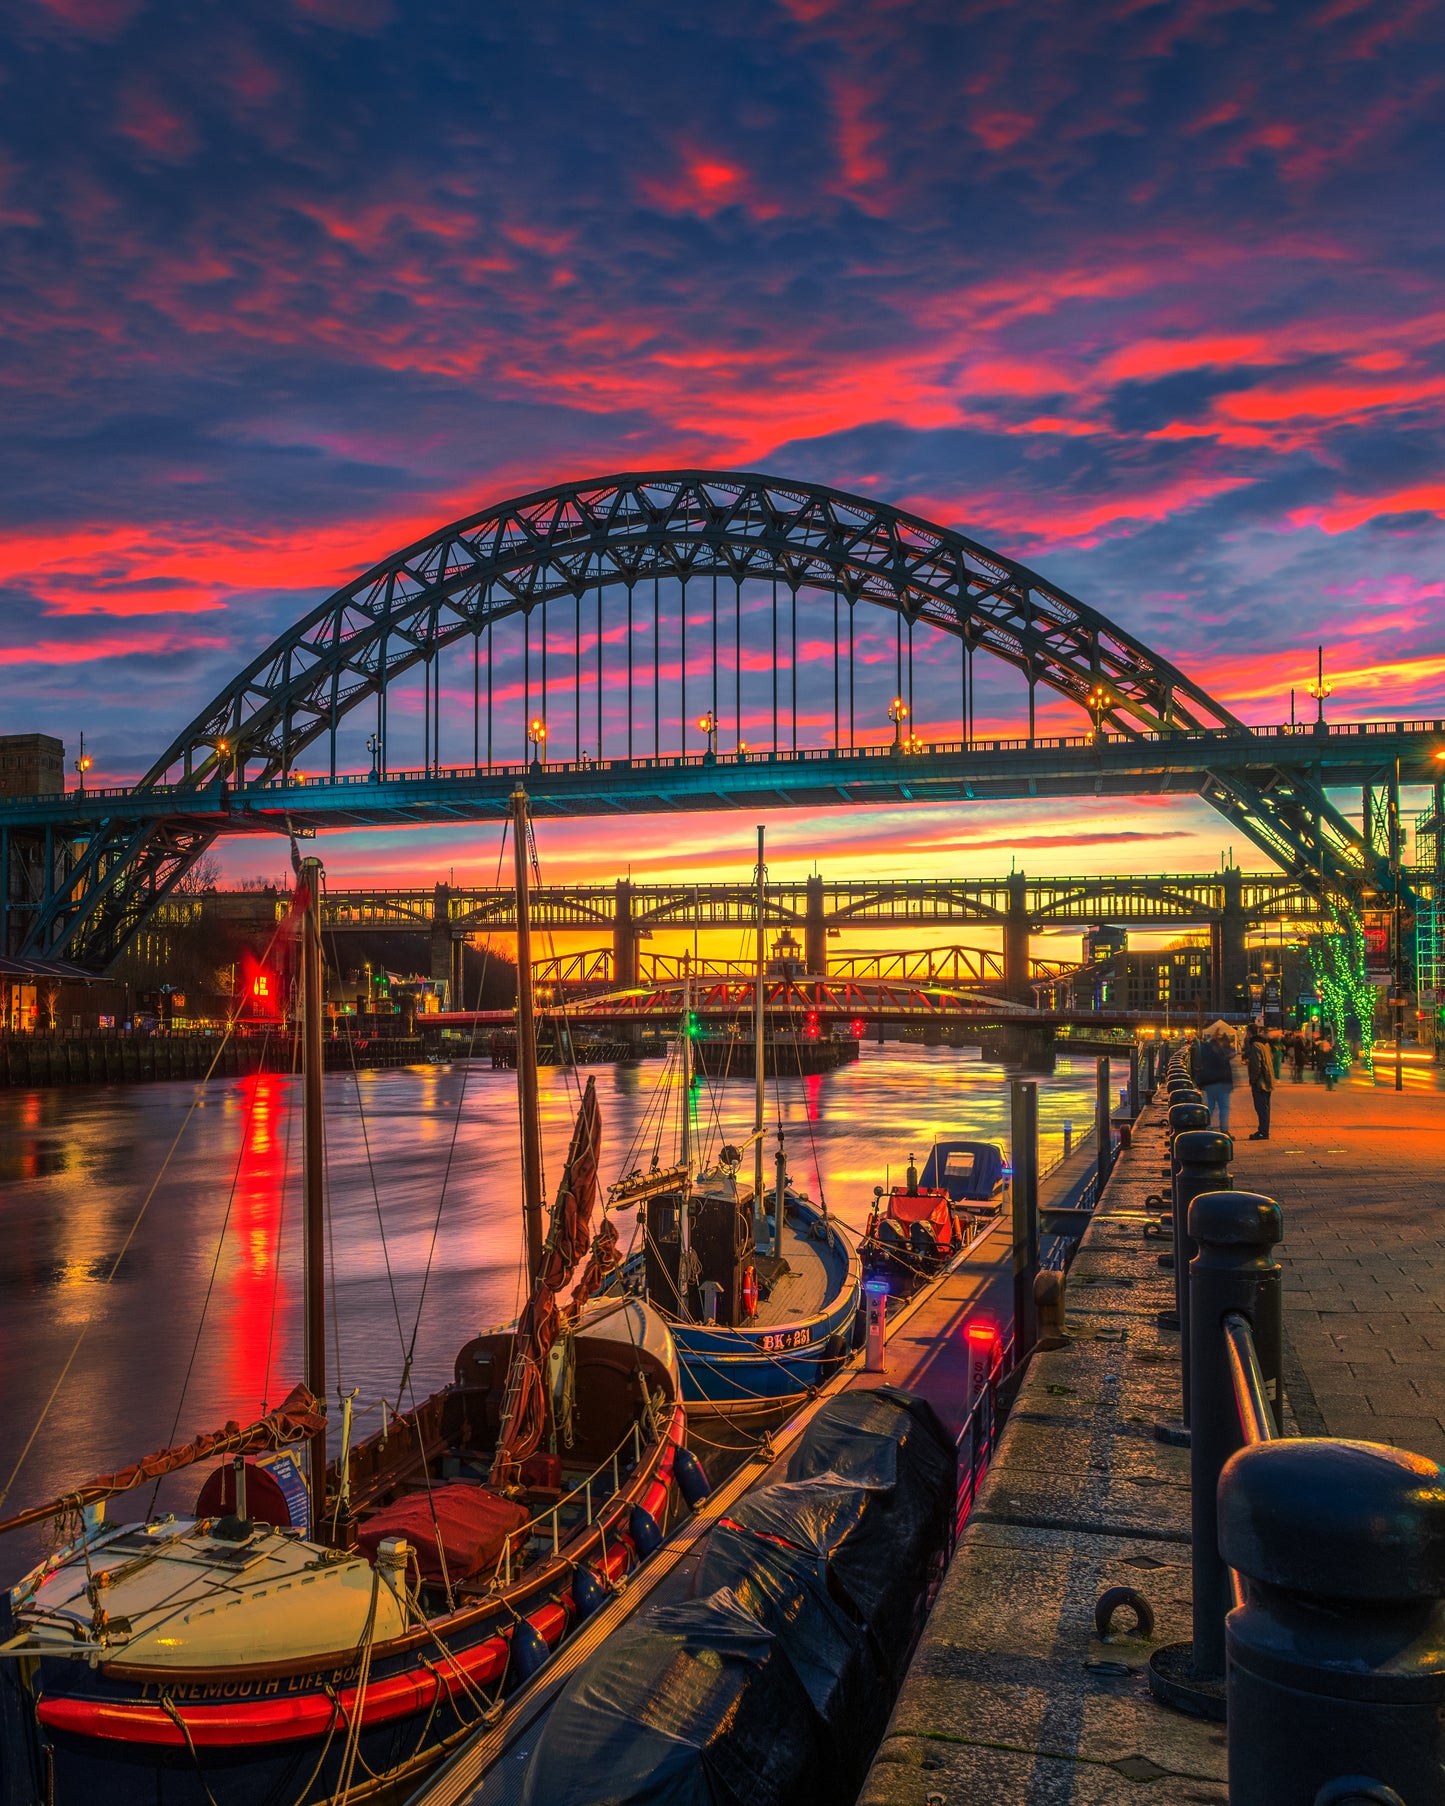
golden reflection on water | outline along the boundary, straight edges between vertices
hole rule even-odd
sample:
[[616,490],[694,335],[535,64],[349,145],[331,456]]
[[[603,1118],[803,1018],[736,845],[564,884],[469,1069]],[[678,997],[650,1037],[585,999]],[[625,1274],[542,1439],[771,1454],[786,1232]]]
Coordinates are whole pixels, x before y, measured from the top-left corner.
[[[2,1484],[82,1324],[90,1328],[6,1508],[37,1500],[165,1443],[275,1405],[301,1373],[299,1079],[261,1075],[206,1087],[167,1084],[0,1093],[0,1377],[9,1408],[0,1418],[0,1480]],[[515,1075],[479,1066],[329,1074],[326,1083],[332,1308],[327,1357],[366,1405],[384,1392],[394,1401],[405,1348],[416,1329],[415,1387],[419,1396],[449,1379],[454,1350],[478,1328],[510,1321],[520,1300],[521,1250]],[[833,1073],[768,1086],[768,1161],[781,1122],[792,1177],[848,1224],[862,1224],[874,1189],[940,1135],[1007,1140],[1007,1073],[951,1049],[864,1043],[860,1060]],[[672,1155],[677,1093],[660,1094],[661,1063],[593,1068],[603,1111],[605,1176]],[[1094,1062],[1087,1059],[1039,1080],[1042,1159],[1057,1152],[1066,1119],[1081,1133],[1092,1119]],[[751,1130],[752,1081],[699,1081],[693,1117],[704,1153]],[[541,1082],[544,1151],[550,1185],[558,1178],[578,1097],[578,1075],[547,1068]],[[196,1485],[184,1475],[168,1483],[161,1504],[186,1509]],[[152,1185],[147,1215],[109,1286],[104,1282]],[[155,1178],[198,1090],[202,1099],[160,1184]],[[24,1552],[0,1549],[0,1578],[15,1574]]]

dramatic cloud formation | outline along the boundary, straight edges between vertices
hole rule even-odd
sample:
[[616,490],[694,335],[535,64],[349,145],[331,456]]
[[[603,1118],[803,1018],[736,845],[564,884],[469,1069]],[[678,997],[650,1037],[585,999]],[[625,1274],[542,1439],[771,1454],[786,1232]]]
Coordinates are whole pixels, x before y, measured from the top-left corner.
[[[688,464],[765,468],[897,500],[1030,562],[1156,646],[1248,720],[1282,720],[1324,641],[1340,712],[1368,716],[1445,710],[1441,559],[1445,544],[1445,309],[1440,306],[1445,17],[1424,3],[1022,0],[746,0],[725,10],[271,0],[228,12],[134,0],[17,0],[0,46],[0,386],[0,683],[4,731],[85,732],[104,776],[133,777],[236,670],[331,587],[398,544],[499,497],[590,472]],[[1044,804],[963,836],[943,817],[840,817],[778,836],[806,856],[906,867],[922,839],[966,867],[997,864],[1000,837],[1039,865],[1116,864],[1123,833],[1138,865],[1213,863],[1222,830],[1199,808],[1113,809],[1093,846],[1058,841]],[[712,862],[736,824],[631,825],[625,839],[577,826],[558,842],[567,868]],[[338,872],[434,871],[482,842],[429,835],[336,844]],[[864,628],[868,733],[877,738],[896,648],[884,622]],[[831,680],[804,678],[799,732],[832,733]],[[1020,692],[1007,676],[980,691],[980,720],[1017,723]],[[945,722],[956,683],[943,652],[920,720]],[[475,673],[462,664],[443,678],[448,708],[469,709]],[[761,720],[771,661],[757,638],[746,659]],[[826,662],[826,618],[806,620],[800,659]],[[497,697],[521,698],[515,659],[495,671]],[[625,703],[610,695],[604,734],[625,732]],[[1040,701],[1051,732],[1077,725]]]

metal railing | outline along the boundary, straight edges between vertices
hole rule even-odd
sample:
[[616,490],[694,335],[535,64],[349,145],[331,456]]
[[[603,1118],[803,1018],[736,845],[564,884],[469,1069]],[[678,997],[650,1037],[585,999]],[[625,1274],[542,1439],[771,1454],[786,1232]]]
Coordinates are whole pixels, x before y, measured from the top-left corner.
[[[1280,1206],[1261,1193],[1228,1189],[1229,1175],[1201,1144],[1228,1139],[1185,1127],[1174,1139],[1176,1247],[1189,1266],[1178,1276],[1190,1460],[1192,1641],[1155,1650],[1149,1669],[1150,1688],[1164,1702],[1228,1722],[1229,1806],[1395,1806],[1438,1799],[1445,1754],[1445,1682],[1437,1658],[1445,1609],[1445,1469],[1435,1462],[1385,1445],[1286,1434],[1283,1388],[1283,1273],[1274,1251],[1284,1236]],[[1176,1056],[1169,1077],[1184,1072]]]
[[[483,765],[308,775],[294,772],[250,784],[238,784],[215,771],[199,782],[110,787],[88,786],[70,796],[109,800],[137,796],[195,795],[222,782],[241,794],[331,786],[356,786],[524,776],[537,773],[617,772],[840,760],[887,760],[904,764],[933,755],[965,755],[994,752],[1080,750],[1158,744],[1176,745],[1244,743],[1260,740],[1325,740],[1445,733],[1445,719],[1409,719],[1336,723],[1291,723],[1232,728],[996,737],[983,735],[900,748],[890,740],[841,748],[777,748],[648,757],[499,762]],[[6,799],[9,804],[54,804],[59,792]]]

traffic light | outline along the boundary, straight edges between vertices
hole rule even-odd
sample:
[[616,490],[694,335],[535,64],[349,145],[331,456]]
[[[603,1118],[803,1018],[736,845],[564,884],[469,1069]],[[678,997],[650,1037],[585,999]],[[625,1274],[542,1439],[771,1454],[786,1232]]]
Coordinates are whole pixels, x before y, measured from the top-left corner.
[[819,1035],[819,1018],[817,1012],[811,1011],[806,1015],[805,1026],[805,1036],[809,1039],[817,1039]]
[[860,1039],[863,1037],[865,1026],[862,1018],[854,1018],[850,1025],[850,1030],[853,1038]]

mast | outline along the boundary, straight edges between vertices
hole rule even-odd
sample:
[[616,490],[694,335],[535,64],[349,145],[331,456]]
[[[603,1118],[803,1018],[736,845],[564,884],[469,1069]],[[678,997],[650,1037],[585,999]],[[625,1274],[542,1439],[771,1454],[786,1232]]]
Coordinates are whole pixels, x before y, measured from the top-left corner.
[[757,849],[756,920],[757,924],[754,1017],[755,1091],[754,1146],[754,1231],[755,1243],[760,1243],[762,1231],[765,1226],[763,1136],[765,1113],[765,1047],[764,1026],[765,934],[764,825],[757,827]]
[[689,1213],[692,1165],[690,1107],[693,1076],[693,1053],[690,1029],[691,1009],[691,974],[689,958],[685,952],[683,959],[682,1017],[681,1022],[682,1116],[680,1146],[680,1162],[686,1175],[681,1193],[679,1216],[679,1269],[677,1289],[679,1317],[690,1318],[689,1299],[691,1275],[690,1217]]
[[542,1167],[535,1010],[532,976],[529,900],[527,797],[520,787],[511,796],[514,849],[514,880],[517,926],[517,1072],[521,1127],[521,1161],[528,1290],[535,1284],[542,1267],[543,1243]]
[[[325,1414],[327,1389],[325,1327],[326,1277],[325,1270],[324,1177],[325,1163],[322,1079],[322,1013],[321,862],[312,856],[301,861],[300,881],[306,895],[302,929],[304,1262],[304,1299],[305,1383]],[[324,1418],[310,1440],[310,1468],[313,1534],[319,1534],[324,1518],[326,1479],[326,1435]]]

